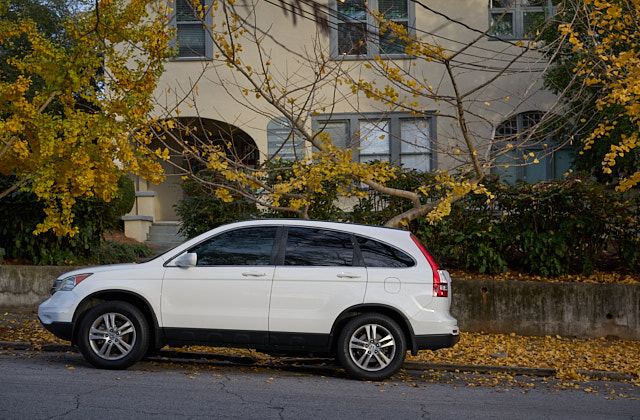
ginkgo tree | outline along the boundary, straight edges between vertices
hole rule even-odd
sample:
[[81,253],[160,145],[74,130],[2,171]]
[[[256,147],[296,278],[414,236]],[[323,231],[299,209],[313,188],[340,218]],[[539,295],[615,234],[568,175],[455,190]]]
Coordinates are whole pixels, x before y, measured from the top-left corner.
[[[548,84],[557,88],[570,88],[572,94],[566,98],[568,106],[577,113],[571,113],[582,143],[581,153],[604,177],[616,183],[619,190],[625,191],[640,184],[640,99],[640,0],[565,0],[557,17],[557,32],[568,40],[561,57],[554,61],[556,69],[548,75]],[[591,110],[587,116],[579,113],[584,109]],[[567,81],[566,74],[575,74],[571,81]]]
[[58,235],[74,235],[77,230],[73,225],[73,206],[78,197],[97,197],[108,202],[116,195],[118,179],[124,170],[143,175],[155,182],[162,180],[162,173],[155,153],[142,146],[151,141],[146,126],[153,106],[152,95],[167,59],[171,56],[170,35],[167,31],[169,12],[163,4],[150,0],[98,0],[84,4],[64,23],[65,43],[57,43],[40,30],[34,21],[25,17],[7,18],[8,0],[0,0],[0,48],[7,49],[19,41],[28,46],[26,53],[9,57],[2,67],[11,70],[12,77],[0,74],[0,174],[13,181],[0,194],[0,199],[18,189],[35,194],[45,205],[46,217],[33,233],[52,231]]
[[[377,20],[380,31],[392,34],[389,38],[402,45],[412,62],[440,69],[434,74],[420,73],[420,66],[407,68],[404,64],[381,55],[369,60],[344,60],[331,55],[326,39],[320,32],[306,50],[294,52],[279,42],[270,24],[264,24],[258,16],[264,4],[247,1],[240,6],[231,1],[214,1],[211,6],[192,0],[193,11],[200,18],[213,42],[213,60],[202,64],[202,74],[192,76],[193,83],[180,89],[189,94],[175,101],[175,106],[164,107],[165,114],[154,129],[156,136],[171,153],[186,156],[184,162],[172,161],[177,171],[209,187],[220,198],[230,202],[236,195],[252,200],[267,208],[289,211],[307,218],[314,198],[324,193],[324,182],[337,182],[339,194],[361,196],[372,193],[404,199],[411,203],[410,208],[390,219],[386,225],[398,227],[425,215],[434,220],[447,214],[453,202],[470,193],[486,193],[481,181],[498,163],[499,157],[537,141],[543,150],[537,155],[525,155],[516,165],[533,164],[562,145],[550,146],[545,140],[556,114],[561,112],[562,102],[555,97],[538,123],[510,138],[497,136],[496,129],[500,122],[516,115],[529,98],[541,90],[541,77],[548,65],[547,58],[533,50],[540,47],[530,40],[522,42],[496,41],[499,47],[488,57],[485,43],[491,29],[475,32],[456,48],[447,48],[388,20],[376,10],[366,10],[371,18]],[[367,100],[373,101],[388,112],[403,111],[419,118],[434,112],[440,118],[453,121],[451,138],[462,140],[429,145],[430,152],[450,156],[452,170],[436,172],[434,184],[420,186],[414,190],[390,187],[388,181],[397,176],[397,167],[387,161],[363,162],[353,159],[354,148],[339,147],[326,129],[312,129],[311,118],[319,114],[331,115],[346,103],[355,105],[353,112],[360,112],[356,105]],[[308,154],[301,153],[286,170],[268,165],[271,155],[256,167],[240,160],[231,140],[214,142],[215,135],[202,124],[186,122],[174,117],[187,108],[191,114],[201,115],[198,80],[214,83],[234,101],[257,115],[282,121],[290,130],[290,138],[304,139]],[[527,82],[516,97],[488,97],[492,87],[508,77],[519,77]],[[468,65],[474,48],[486,55],[482,60],[491,66]],[[277,68],[274,58],[279,54],[290,54],[286,68]],[[204,169],[220,177],[200,176],[198,170]],[[434,189],[440,190],[439,199],[427,199]],[[494,112],[490,108],[495,101],[501,103]],[[355,77],[364,72],[368,77]],[[544,45],[550,50],[556,45]]]

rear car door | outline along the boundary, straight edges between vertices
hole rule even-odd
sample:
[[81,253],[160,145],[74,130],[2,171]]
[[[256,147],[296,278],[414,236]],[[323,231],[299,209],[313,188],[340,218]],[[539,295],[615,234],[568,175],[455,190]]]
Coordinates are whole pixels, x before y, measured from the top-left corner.
[[367,281],[366,269],[356,262],[354,239],[351,233],[319,228],[290,226],[285,228],[285,243],[274,273],[269,318],[270,342],[276,346],[302,346],[313,345],[313,341],[317,340],[316,344],[320,344],[327,340],[333,323],[337,317],[344,309],[362,302],[365,294]]

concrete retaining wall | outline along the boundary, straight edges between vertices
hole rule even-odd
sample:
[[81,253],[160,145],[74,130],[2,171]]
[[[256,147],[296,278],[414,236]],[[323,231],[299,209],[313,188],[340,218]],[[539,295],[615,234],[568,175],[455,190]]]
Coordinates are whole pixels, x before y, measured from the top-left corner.
[[[556,283],[470,280],[454,279],[452,313],[458,320],[461,331],[476,332],[514,333],[526,335],[554,335],[584,337],[616,336],[627,339],[640,340],[640,285],[612,284]],[[15,308],[20,307],[35,308],[50,296],[49,290],[55,278],[75,267],[43,267],[2,265],[0,269],[0,308]]]
[[453,298],[451,312],[459,321],[461,331],[507,333],[513,332],[524,335],[554,335],[582,337],[596,337],[615,336],[627,339],[640,340],[640,285],[634,284],[549,283],[538,282],[463,280],[453,279]]
[[0,265],[0,307],[5,308],[35,308],[43,301],[50,297],[50,289],[55,279],[60,275],[76,268],[74,267],[40,266],[30,266]]

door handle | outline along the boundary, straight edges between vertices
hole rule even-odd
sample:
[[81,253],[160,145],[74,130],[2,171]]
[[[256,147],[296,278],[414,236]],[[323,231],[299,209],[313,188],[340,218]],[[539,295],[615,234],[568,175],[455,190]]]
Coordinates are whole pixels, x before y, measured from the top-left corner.
[[343,272],[339,274],[338,273],[337,277],[342,278],[358,278],[362,277],[358,274],[346,272],[347,273]]
[[257,271],[247,271],[249,272],[244,272],[243,271],[242,276],[249,277],[262,277],[266,276],[266,273]]

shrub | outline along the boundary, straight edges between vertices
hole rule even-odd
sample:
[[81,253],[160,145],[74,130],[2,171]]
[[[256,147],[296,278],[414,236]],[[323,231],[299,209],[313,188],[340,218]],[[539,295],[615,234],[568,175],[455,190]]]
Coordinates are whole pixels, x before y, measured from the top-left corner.
[[145,245],[140,245],[124,244],[111,241],[103,241],[97,248],[93,249],[89,257],[87,258],[86,263],[103,265],[107,264],[128,263],[132,263],[137,261],[142,258],[148,258],[153,254],[153,250],[149,247]]
[[[182,219],[181,232],[188,237],[193,237],[221,225],[241,220],[256,218],[258,214],[257,206],[246,199],[237,195],[233,196],[234,200],[230,203],[226,203],[216,197],[213,190],[205,185],[201,184],[190,179],[186,179],[182,184],[184,198],[175,206],[176,212]],[[207,179],[203,173],[199,175]]]
[[[100,245],[104,231],[119,226],[120,216],[128,211],[132,206],[130,197],[133,184],[127,176],[123,175],[118,183],[119,189],[117,197],[108,203],[96,198],[79,198],[73,208],[75,216],[74,225],[78,227],[78,232],[72,237],[57,236],[50,231],[35,235],[33,233],[37,225],[45,218],[44,207],[34,194],[22,192],[17,190],[0,200],[0,244],[6,251],[6,259],[13,259],[23,263],[41,265],[61,265],[76,264],[88,261],[93,250],[97,249]],[[0,190],[11,182],[10,178],[0,177]]]

